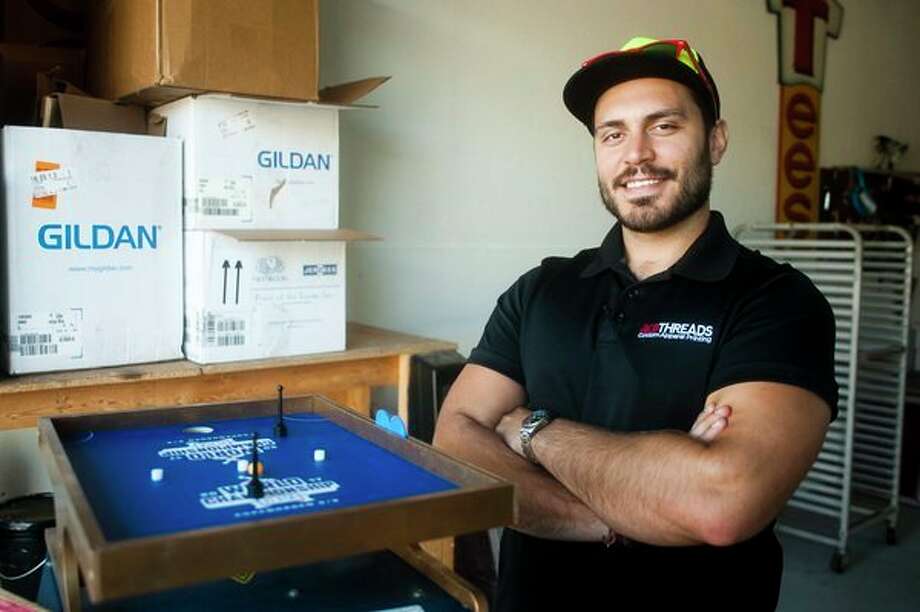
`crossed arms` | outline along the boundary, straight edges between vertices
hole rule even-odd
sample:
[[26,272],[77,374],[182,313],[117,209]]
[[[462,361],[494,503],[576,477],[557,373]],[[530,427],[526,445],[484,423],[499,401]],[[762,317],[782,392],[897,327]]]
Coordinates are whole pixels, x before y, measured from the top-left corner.
[[[516,485],[519,517],[513,528],[543,538],[602,542],[610,529],[631,539],[658,545],[729,545],[752,537],[775,518],[819,453],[830,415],[826,402],[806,389],[778,383],[752,382],[729,385],[710,394],[705,405],[720,409],[703,412],[691,432],[661,431],[638,433],[617,433],[558,418],[536,435],[532,448],[541,465],[534,465],[522,456],[518,434],[522,420],[528,416],[526,391],[516,381],[487,368],[473,364],[465,366],[446,398],[438,420],[434,445],[503,477]],[[730,412],[731,426],[724,426]]]

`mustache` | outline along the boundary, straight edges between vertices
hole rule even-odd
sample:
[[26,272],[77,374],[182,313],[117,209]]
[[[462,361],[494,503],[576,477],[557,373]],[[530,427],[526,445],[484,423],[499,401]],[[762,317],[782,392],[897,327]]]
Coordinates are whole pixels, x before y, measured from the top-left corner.
[[624,185],[626,181],[641,173],[645,177],[664,179],[675,179],[677,173],[667,168],[647,164],[640,167],[633,167],[621,173],[613,182],[614,185]]

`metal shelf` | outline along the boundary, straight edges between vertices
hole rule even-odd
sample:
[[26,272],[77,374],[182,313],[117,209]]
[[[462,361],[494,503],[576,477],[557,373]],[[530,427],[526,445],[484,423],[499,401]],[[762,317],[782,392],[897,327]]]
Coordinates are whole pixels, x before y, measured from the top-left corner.
[[[902,430],[903,426],[912,257],[911,235],[899,227],[832,224],[766,224],[739,227],[735,232],[740,242],[778,261],[789,264],[806,274],[830,302],[837,320],[835,372],[840,391],[838,420],[831,424],[819,457],[788,503],[776,528],[790,534],[836,547],[834,559],[846,558],[848,538],[852,533],[873,524],[886,522],[888,539],[893,542],[897,521]],[[871,507],[854,503],[855,492],[871,492],[874,498]],[[842,571],[842,565],[831,562],[835,570]]]

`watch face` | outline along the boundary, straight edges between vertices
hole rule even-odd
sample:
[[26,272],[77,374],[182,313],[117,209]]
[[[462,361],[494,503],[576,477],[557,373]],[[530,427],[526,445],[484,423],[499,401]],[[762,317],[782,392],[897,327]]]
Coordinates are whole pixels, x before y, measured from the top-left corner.
[[549,417],[549,412],[545,410],[540,409],[533,412],[529,415],[525,421],[525,425],[530,425],[534,424],[543,419]]

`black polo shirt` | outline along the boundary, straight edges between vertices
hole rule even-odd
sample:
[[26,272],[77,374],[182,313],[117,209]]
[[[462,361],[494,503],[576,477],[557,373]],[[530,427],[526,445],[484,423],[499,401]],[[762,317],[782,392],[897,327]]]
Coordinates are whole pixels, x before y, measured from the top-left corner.
[[[836,417],[837,389],[834,374],[835,319],[827,301],[804,274],[739,245],[728,233],[721,215],[712,211],[707,229],[670,269],[639,282],[626,266],[621,226],[615,225],[599,248],[582,251],[572,258],[551,257],[521,277],[501,296],[469,361],[511,377],[525,388],[531,408],[547,408],[564,418],[622,432],[670,429],[689,431],[710,392],[746,380],[793,384],[822,396]],[[506,529],[502,538],[498,610],[538,609],[560,593],[605,596],[613,583],[620,598],[635,602],[693,604],[740,609],[774,609],[778,595],[783,556],[771,525],[751,540],[729,547],[661,547],[639,544],[606,548],[600,543],[551,542]],[[743,604],[724,590],[730,584],[734,594],[746,593]]]

